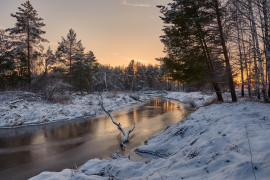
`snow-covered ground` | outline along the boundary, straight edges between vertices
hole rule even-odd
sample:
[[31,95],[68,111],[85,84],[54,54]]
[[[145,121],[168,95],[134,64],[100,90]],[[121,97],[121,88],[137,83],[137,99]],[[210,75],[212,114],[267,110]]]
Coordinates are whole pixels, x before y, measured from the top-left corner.
[[[6,92],[0,93],[0,127],[12,127],[24,125],[46,123],[57,121],[73,119],[79,117],[83,116],[96,115],[103,113],[102,109],[100,108],[98,98],[98,94],[91,94],[82,96],[74,94],[71,95],[71,102],[64,104],[54,104],[43,101],[40,96],[32,93],[27,92],[13,91]],[[107,110],[111,111],[116,110],[120,108],[129,106],[130,105],[137,104],[150,98],[153,96],[158,96],[170,98],[174,97],[174,99],[178,100],[184,103],[191,103],[197,106],[201,106],[208,102],[212,101],[215,97],[212,95],[204,95],[200,93],[169,92],[167,95],[158,93],[152,91],[147,93],[135,93],[113,92],[103,93],[104,105]]]
[[214,93],[208,94],[203,93],[199,92],[190,92],[188,93],[184,92],[178,93],[180,92],[168,92],[168,94],[164,96],[166,98],[176,100],[183,103],[190,104],[195,107],[200,107],[205,105],[211,102],[216,99],[216,95]]
[[217,104],[201,108],[183,121],[175,125],[170,127],[163,132],[148,140],[147,145],[138,148],[137,152],[154,155],[160,157],[146,162],[135,162],[131,161],[126,157],[120,157],[114,156],[115,159],[101,160],[96,159],[88,161],[85,165],[75,171],[71,170],[64,170],[59,173],[53,173],[45,172],[33,179],[53,178],[76,179],[106,179],[109,177],[115,177],[121,179],[174,179],[178,177],[177,179],[254,179],[251,160],[251,152],[253,156],[253,166],[255,175],[257,179],[270,179],[270,144],[269,140],[270,134],[270,126],[269,105],[258,103],[247,102],[245,103],[223,104]]
[[75,170],[70,169],[66,169],[60,172],[44,172],[30,180],[51,179],[128,179],[187,179],[191,180],[206,179],[230,179],[241,180],[239,179],[251,180],[255,179],[266,180],[270,179],[270,112],[270,105],[256,102],[240,102],[236,103],[232,103],[214,104],[200,108],[185,119],[177,124],[169,127],[159,134],[149,139],[146,145],[140,147],[135,151],[151,158],[141,162],[130,161],[129,156],[124,157],[114,154],[111,159],[102,160],[96,159],[90,160],[81,167]]
[[[43,101],[40,97],[35,94],[26,92],[18,92],[7,92],[0,94],[0,127],[12,127],[22,125],[34,124],[45,123],[56,121],[72,119],[83,116],[95,115],[103,113],[102,109],[100,108],[98,98],[99,98],[98,94],[91,94],[82,96],[74,94],[72,94],[71,102],[64,104],[55,104]],[[118,93],[114,92],[112,93],[103,93],[104,106],[105,106],[107,110],[112,111],[119,108],[134,104],[140,102],[131,97],[129,93]],[[139,96],[140,100],[142,101],[148,98],[145,96]]]
[[[171,126],[164,131],[148,140],[146,145],[142,146],[137,149],[137,153],[141,154],[149,158],[143,162],[130,161],[129,156],[123,157],[116,154],[110,159],[102,160],[96,159],[90,160],[81,167],[75,170],[71,169],[66,169],[60,172],[44,172],[31,179],[106,179],[113,177],[116,179],[256,179],[270,179],[270,112],[269,114],[270,105],[257,102],[247,102],[243,99],[236,103],[213,104],[209,106],[201,107],[215,100],[215,94],[204,94],[196,92],[191,93],[177,92],[170,92],[167,94],[158,94],[153,92],[134,94],[133,93],[113,93],[103,93],[104,103],[105,107],[110,111],[116,110],[122,107],[126,107],[146,100],[153,96],[159,96],[191,104],[199,109],[184,120],[175,125]],[[71,102],[66,104],[54,104],[43,101],[40,97],[32,93],[20,92],[6,92],[0,94],[0,126],[5,127],[13,127],[19,125],[23,125],[44,123],[66,119],[71,119],[82,116],[95,115],[103,113],[99,105],[97,93],[83,96],[73,94]],[[229,101],[229,97],[227,94],[224,101]]]

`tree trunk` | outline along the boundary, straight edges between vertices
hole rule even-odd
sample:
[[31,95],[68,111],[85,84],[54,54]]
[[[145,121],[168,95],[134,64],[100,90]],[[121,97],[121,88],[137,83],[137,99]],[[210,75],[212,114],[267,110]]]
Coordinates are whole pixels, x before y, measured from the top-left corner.
[[[255,75],[255,94],[256,94],[258,99],[260,99],[260,83],[258,70],[257,59],[257,55],[255,43],[254,37],[252,35],[252,46],[254,63]],[[251,30],[252,32],[252,29]]]
[[267,89],[266,84],[264,78],[264,74],[263,63],[259,46],[258,36],[256,27],[255,18],[253,12],[252,1],[250,0],[248,0],[249,4],[249,10],[251,19],[252,27],[252,35],[255,41],[256,45],[256,49],[260,66],[260,71],[262,86],[262,91],[263,97],[265,102],[269,103],[270,102],[268,97],[266,93],[267,93],[266,90]]
[[202,49],[204,54],[207,66],[210,72],[211,81],[216,94],[218,99],[218,101],[223,101],[223,99],[222,95],[221,90],[218,83],[214,69],[213,64],[210,53],[209,54],[208,47],[205,40],[203,36],[202,30],[200,24],[197,24],[198,31],[199,35],[199,39],[201,46]]
[[27,26],[27,55],[28,63],[27,61],[28,65],[28,69],[27,76],[28,80],[29,90],[31,89],[31,59],[30,55],[31,57],[30,50],[31,50],[30,47],[30,31],[29,22],[26,23],[28,23]]
[[236,20],[237,31],[238,45],[239,50],[240,62],[241,78],[241,96],[244,97],[244,79],[243,64],[242,53],[240,41],[240,30],[238,24],[239,22]]
[[79,74],[80,78],[79,76],[80,80],[80,89],[81,95],[83,95],[82,86],[82,63],[80,58],[80,73]]
[[270,50],[269,33],[269,25],[268,21],[269,21],[267,9],[267,0],[263,0],[263,10],[264,20],[265,36],[265,41],[264,41],[266,49],[265,48],[266,60],[266,69],[268,73],[268,81],[269,85],[268,90],[268,101],[270,97],[270,82],[269,84],[270,80]]
[[207,63],[206,63],[210,71],[210,75],[212,80],[212,84],[218,98],[218,101],[222,101],[223,103],[223,99],[220,87],[217,80],[215,71],[214,70],[213,64],[210,54],[207,49],[208,49],[207,45],[204,39],[203,38],[203,43],[205,48],[204,49],[203,47],[204,51],[206,57]]
[[249,71],[248,65],[246,52],[245,47],[244,39],[243,35],[243,31],[241,29],[242,44],[244,56],[245,62],[246,75],[248,88],[248,94],[250,98],[251,96],[251,88],[250,84],[251,84],[250,80]]
[[221,14],[219,8],[219,4],[218,0],[214,0],[215,6],[215,10],[217,18],[219,31],[221,44],[222,46],[224,56],[226,65],[226,72],[228,77],[232,100],[233,102],[237,102],[236,91],[235,93],[235,88],[233,80],[232,72],[229,58],[228,53],[226,46],[225,38],[224,37],[222,24],[221,19]]
[[107,82],[107,76],[105,71],[104,74],[104,79],[106,91],[108,91]]
[[72,46],[72,42],[70,42],[69,53],[69,82],[71,86],[72,80],[71,79],[72,75],[71,75],[72,61],[72,51],[71,50]]

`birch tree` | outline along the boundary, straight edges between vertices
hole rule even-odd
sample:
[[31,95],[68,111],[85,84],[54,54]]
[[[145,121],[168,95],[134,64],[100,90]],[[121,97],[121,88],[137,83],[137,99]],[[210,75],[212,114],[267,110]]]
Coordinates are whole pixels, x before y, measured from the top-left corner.
[[[268,73],[268,80],[269,84],[268,91],[268,98],[270,98],[270,50],[269,33],[269,23],[268,12],[269,14],[268,9],[268,8],[267,4],[268,6],[267,0],[263,0],[262,5],[263,9],[264,25],[265,30],[264,33],[265,31],[264,39],[265,37],[264,41],[265,45],[266,49],[265,47],[266,61],[266,69]],[[268,100],[269,102],[269,99]]]
[[251,21],[252,36],[255,44],[255,47],[258,58],[259,64],[260,65],[259,69],[262,85],[262,94],[265,102],[270,103],[269,98],[267,94],[267,86],[265,82],[264,75],[263,62],[260,50],[258,37],[256,24],[253,9],[252,0],[248,0],[248,5]]

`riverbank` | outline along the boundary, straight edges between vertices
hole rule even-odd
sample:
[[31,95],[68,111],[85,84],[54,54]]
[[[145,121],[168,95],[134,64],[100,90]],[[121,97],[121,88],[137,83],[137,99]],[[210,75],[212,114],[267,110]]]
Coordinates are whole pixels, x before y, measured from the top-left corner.
[[37,176],[32,178],[32,180],[47,179],[106,179],[110,178],[121,179],[177,179],[187,179],[191,180],[204,179],[255,179],[266,180],[270,178],[270,115],[269,113],[270,105],[256,102],[247,102],[243,99],[242,102],[234,103],[213,104],[209,106],[202,107],[182,121],[175,125],[172,125],[162,132],[147,140],[147,144],[138,148],[136,151],[144,156],[155,157],[143,162],[135,162],[130,160],[129,156],[123,157],[116,154],[110,159],[102,160],[96,159],[90,160],[81,167],[75,170],[70,169],[66,169],[60,172],[44,172]]
[[[70,120],[75,118],[89,116],[95,116],[104,113],[99,105],[98,94],[88,94],[82,96],[74,93],[69,96],[71,96],[70,101],[64,104],[56,103],[50,103],[45,101],[38,95],[30,92],[12,91],[0,93],[0,127],[13,127],[30,125],[35,124],[41,124],[66,120]],[[108,111],[113,111],[148,100],[152,97],[156,96],[173,99],[180,101],[183,103],[190,103],[195,105],[195,107],[199,107],[211,101],[216,97],[212,94],[208,95],[197,92],[190,93],[180,92],[168,92],[168,94],[164,94],[159,92],[150,91],[148,92],[133,93],[123,92],[107,92],[103,93],[104,105]]]
[[[27,92],[14,91],[12,92],[7,92],[0,94],[0,99],[2,102],[0,106],[0,127],[12,127],[35,124],[40,124],[74,119],[75,118],[86,116],[95,116],[104,113],[99,105],[98,94],[88,94],[83,96],[75,94],[71,94],[70,101],[62,104],[58,103],[52,103],[44,101],[41,97],[36,94]],[[146,96],[139,96],[137,100],[132,97],[134,96],[138,97],[135,94],[111,92],[109,93],[103,93],[104,105],[108,111],[112,111],[120,108],[138,103],[140,101],[144,101],[150,98]]]

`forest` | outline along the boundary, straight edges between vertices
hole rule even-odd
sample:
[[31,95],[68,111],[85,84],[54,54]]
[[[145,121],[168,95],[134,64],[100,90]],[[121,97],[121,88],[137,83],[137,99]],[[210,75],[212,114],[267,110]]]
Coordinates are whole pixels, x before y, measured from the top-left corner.
[[81,40],[77,39],[76,32],[71,28],[65,37],[61,37],[61,42],[58,42],[58,47],[54,52],[49,46],[46,51],[43,46],[50,41],[42,37],[46,32],[41,29],[45,26],[42,18],[38,17],[38,13],[28,0],[19,7],[19,11],[11,15],[16,21],[15,27],[0,30],[0,45],[1,49],[0,54],[0,91],[15,90],[23,90],[41,93],[45,99],[50,101],[54,99],[55,94],[60,94],[64,91],[77,91],[83,94],[83,92],[90,93],[90,92],[106,90],[107,91],[135,91],[153,89],[167,90],[180,88],[179,84],[170,80],[164,65],[145,65],[132,59],[127,67],[121,66],[115,67],[100,64],[92,51],[86,52]]
[[241,96],[245,96],[245,90],[248,90],[248,97],[255,96],[259,99],[262,98],[265,102],[269,102],[270,91],[269,82],[270,59],[269,54],[270,49],[269,44],[269,6],[267,0],[262,0],[254,1],[250,0],[246,1],[230,0],[226,1],[210,0],[206,0],[187,1],[183,0],[181,1],[174,1],[167,7],[159,5],[160,11],[163,15],[162,20],[166,25],[163,31],[166,34],[160,37],[165,46],[165,50],[167,53],[167,57],[163,58],[164,63],[168,70],[175,79],[182,80],[188,80],[188,82],[207,82],[211,83],[216,93],[219,100],[223,101],[221,93],[224,85],[228,85],[232,96],[232,101],[237,101],[235,93],[235,81],[237,80],[241,88]]
[[[17,12],[11,14],[11,19],[15,22],[14,26],[0,29],[0,179],[29,179],[33,180],[56,179],[156,179],[166,180],[185,179],[191,180],[206,179],[212,180],[227,179],[237,180],[242,179],[254,180],[259,179],[266,180],[270,179],[270,113],[270,41],[269,30],[270,0],[167,0],[166,4],[152,0],[117,0],[75,1],[78,8],[88,7],[87,12],[102,12],[99,17],[89,18],[89,23],[98,22],[100,34],[111,31],[116,35],[116,29],[120,30],[117,41],[126,33],[126,27],[130,25],[136,39],[141,35],[151,42],[145,29],[152,31],[155,23],[160,22],[162,26],[156,38],[163,48],[164,56],[154,58],[156,65],[138,57],[128,59],[127,65],[102,64],[103,58],[96,55],[97,51],[89,50],[85,44],[92,39],[78,38],[85,28],[75,31],[76,23],[65,32],[61,32],[56,47],[49,46],[50,39],[45,38],[46,19],[41,18],[30,0],[27,0],[18,7]],[[73,0],[65,0],[60,3],[61,8],[74,8]],[[138,44],[149,52],[154,43]],[[105,36],[100,44],[104,51],[109,36]],[[115,17],[112,11],[120,17],[120,25],[112,21]],[[127,47],[132,49],[133,55],[144,53],[133,47]],[[46,3],[57,7],[56,1],[47,0]],[[85,9],[75,15],[82,16],[86,14]],[[111,56],[119,53],[111,50]],[[123,57],[122,62],[127,61],[127,57]],[[142,24],[148,27],[143,30]],[[35,4],[42,6],[40,1]],[[109,27],[106,32],[103,27]],[[58,8],[57,12],[64,12]],[[153,14],[155,10],[159,15]],[[63,3],[68,6],[62,7]]]
[[24,2],[17,13],[10,15],[16,20],[15,27],[0,30],[0,82],[0,90],[6,90],[17,89],[41,92],[47,100],[51,90],[61,86],[72,91],[91,92],[102,90],[114,90],[135,91],[148,89],[171,90],[182,90],[186,87],[186,90],[215,90],[219,101],[223,100],[221,93],[230,90],[233,101],[237,101],[235,90],[235,86],[241,90],[241,96],[247,95],[262,98],[265,102],[269,102],[270,90],[269,86],[270,58],[268,4],[267,0],[254,1],[215,1],[205,0],[183,1],[174,1],[167,6],[158,6],[162,15],[161,18],[165,25],[163,30],[164,34],[159,37],[164,45],[165,57],[157,58],[158,65],[147,65],[131,60],[127,67],[122,66],[116,67],[100,64],[92,51],[86,52],[81,40],[77,40],[76,33],[71,27],[66,36],[62,37],[55,52],[49,46],[46,51],[43,46],[49,41],[41,36],[47,33],[41,29],[45,26],[44,21],[38,14],[29,1]]

